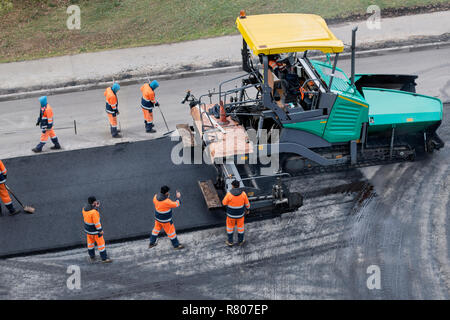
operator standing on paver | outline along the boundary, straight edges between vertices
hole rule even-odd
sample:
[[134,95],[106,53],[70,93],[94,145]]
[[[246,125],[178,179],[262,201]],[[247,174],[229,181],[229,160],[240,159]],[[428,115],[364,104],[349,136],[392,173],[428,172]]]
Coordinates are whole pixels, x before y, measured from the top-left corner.
[[119,115],[118,102],[117,94],[120,89],[120,85],[118,83],[114,83],[112,87],[109,87],[105,90],[104,95],[106,98],[106,110],[108,117],[110,125],[111,134],[113,138],[120,138],[121,136],[117,127],[117,116]]
[[239,181],[235,180],[232,183],[232,189],[227,193],[222,202],[223,206],[227,206],[226,212],[227,214],[226,225],[228,238],[225,243],[229,246],[233,246],[233,242],[234,228],[237,224],[238,236],[238,244],[243,245],[245,241],[244,238],[244,216],[248,211],[250,204],[247,196],[244,191],[239,189],[240,185]]
[[185,247],[181,244],[180,244],[177,238],[176,231],[172,219],[172,209],[180,207],[180,203],[181,193],[178,191],[176,191],[176,201],[172,201],[169,197],[170,196],[169,192],[170,188],[167,186],[162,186],[159,194],[155,194],[153,200],[155,207],[155,224],[150,237],[149,249],[157,245],[157,239],[162,227],[171,241],[174,249],[181,249]]
[[153,122],[153,109],[155,106],[159,106],[159,102],[155,101],[155,91],[159,86],[158,81],[154,80],[150,83],[145,83],[140,89],[142,93],[141,106],[144,116],[145,129],[147,133],[153,133],[157,131],[152,127],[154,127]]
[[[0,198],[3,203],[9,211],[9,215],[14,215],[20,213],[20,210],[16,210],[13,205],[12,200],[6,187],[7,174],[7,170],[2,161],[0,159]],[[2,211],[0,205],[0,216]]]
[[39,98],[40,104],[40,114],[36,122],[36,126],[40,125],[42,132],[40,142],[36,147],[31,150],[36,153],[41,152],[49,137],[50,137],[54,145],[50,148],[54,150],[61,149],[58,139],[54,131],[53,126],[54,122],[53,121],[53,111],[51,107],[47,101],[47,96],[42,96]]
[[83,218],[84,220],[84,229],[87,236],[87,242],[88,252],[92,263],[96,260],[95,255],[95,246],[97,243],[97,247],[100,253],[101,259],[103,263],[109,263],[113,261],[108,258],[106,250],[105,241],[103,235],[103,231],[102,226],[100,222],[100,214],[98,210],[100,203],[93,195],[88,198],[88,203],[86,207],[82,209]]

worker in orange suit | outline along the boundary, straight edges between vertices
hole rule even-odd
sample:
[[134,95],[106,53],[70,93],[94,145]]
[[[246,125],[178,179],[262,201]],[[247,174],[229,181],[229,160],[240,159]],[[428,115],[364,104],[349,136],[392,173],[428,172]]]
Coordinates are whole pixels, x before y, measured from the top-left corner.
[[280,79],[282,78],[282,72],[286,71],[285,70],[286,65],[283,63],[279,62],[280,58],[280,56],[278,55],[270,55],[269,58],[269,62],[268,60],[269,67],[276,76]]
[[152,127],[154,127],[153,122],[153,109],[155,106],[159,106],[159,102],[155,101],[155,91],[159,86],[158,81],[154,80],[150,83],[145,83],[140,89],[142,93],[141,106],[144,116],[145,129],[147,133],[153,133],[157,131]]
[[99,251],[101,259],[103,263],[109,263],[113,261],[108,258],[106,250],[105,241],[103,235],[103,229],[100,220],[100,215],[99,211],[100,203],[94,196],[88,197],[88,203],[86,207],[82,209],[82,211],[84,222],[84,229],[87,236],[87,243],[88,251],[91,262],[93,262],[96,260],[95,251],[95,246],[96,244]]
[[238,236],[238,244],[243,245],[245,241],[244,238],[244,215],[249,212],[250,204],[248,198],[246,194],[243,190],[240,190],[240,185],[239,181],[235,180],[232,183],[232,189],[227,193],[222,202],[223,206],[227,206],[226,211],[227,216],[226,225],[228,238],[225,243],[229,246],[234,246],[233,240],[234,230],[235,226],[237,226]]
[[173,201],[169,198],[170,194],[169,195],[170,188],[167,186],[162,186],[159,194],[155,194],[153,201],[155,208],[155,223],[150,238],[149,249],[157,245],[157,238],[162,228],[163,229],[171,241],[174,249],[182,249],[185,247],[181,244],[180,244],[177,238],[176,231],[172,219],[172,209],[180,207],[180,201],[181,195],[179,191],[176,192],[176,201]]
[[[6,188],[7,174],[7,170],[2,161],[0,159],[0,198],[1,200],[8,210],[10,215],[14,215],[20,213],[20,210],[15,209],[8,191]],[[0,215],[2,214],[1,205],[0,207]]]
[[311,108],[313,96],[311,93],[307,93],[307,91],[304,86],[308,86],[309,88],[313,88],[315,84],[314,83],[313,81],[307,81],[309,82],[305,85],[306,80],[304,77],[300,77],[299,81],[300,85],[299,89],[300,95],[300,101],[305,110],[310,110]]
[[104,95],[106,98],[106,110],[108,117],[110,125],[111,134],[113,138],[120,138],[121,136],[118,129],[117,124],[117,116],[119,115],[118,102],[117,94],[120,89],[120,85],[118,83],[114,83],[112,87],[109,87],[105,90]]
[[31,150],[36,153],[41,152],[47,141],[50,137],[54,145],[50,148],[53,150],[61,149],[58,139],[54,131],[53,127],[54,123],[53,118],[53,111],[47,100],[47,96],[42,96],[39,98],[40,104],[40,114],[36,122],[36,126],[40,125],[42,132],[40,142],[36,147]]

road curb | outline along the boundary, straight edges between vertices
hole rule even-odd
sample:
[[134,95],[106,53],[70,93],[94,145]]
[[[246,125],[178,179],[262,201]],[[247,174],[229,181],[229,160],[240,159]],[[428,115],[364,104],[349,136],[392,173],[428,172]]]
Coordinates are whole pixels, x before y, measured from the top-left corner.
[[[90,83],[51,88],[6,94],[0,96],[0,101],[6,101],[29,98],[36,97],[43,95],[52,95],[91,90],[108,87],[111,83],[110,77],[96,80]],[[450,40],[443,42],[436,42],[413,45],[408,45],[384,48],[363,49],[356,52],[356,58],[387,55],[392,53],[403,52],[412,52],[450,47]],[[235,72],[241,70],[241,61],[233,61],[230,66],[223,67],[200,69],[181,72],[176,72],[152,76],[152,79],[160,80],[170,80],[211,75],[221,73]],[[122,86],[132,85],[147,81],[147,74],[137,74],[125,79],[118,80]],[[351,59],[351,53],[346,51],[340,54],[339,59]],[[325,55],[310,56],[319,59],[324,59]],[[69,82],[73,84],[74,80]]]

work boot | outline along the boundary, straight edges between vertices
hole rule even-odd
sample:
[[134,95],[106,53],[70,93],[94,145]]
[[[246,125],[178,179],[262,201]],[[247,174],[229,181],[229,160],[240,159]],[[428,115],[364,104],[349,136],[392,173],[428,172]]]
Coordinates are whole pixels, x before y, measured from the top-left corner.
[[10,211],[9,214],[11,216],[13,216],[20,213],[22,211],[18,210],[13,210],[15,211]]
[[150,122],[145,121],[145,126],[147,134],[148,133],[155,133],[156,131],[157,130],[153,129],[153,125],[154,127],[153,123],[148,123]]
[[36,147],[32,149],[33,152],[38,153],[42,152],[42,149],[45,144],[45,143],[40,142]]
[[117,127],[113,127],[111,126],[110,128],[111,134],[113,138],[119,138],[123,137],[119,134],[119,129],[118,131]]
[[225,242],[227,246],[231,247],[235,244],[233,242],[229,242],[227,239]]
[[9,215],[11,215],[12,216],[17,214],[20,213],[20,210],[16,210],[13,205],[14,204],[8,204],[10,205],[6,205],[6,206],[9,211]]
[[54,147],[53,145],[50,149],[54,150],[58,150],[62,148],[61,147],[60,145],[57,137],[51,139],[54,145]]
[[89,260],[91,263],[95,263],[96,261],[96,256],[92,256],[94,257],[90,256],[89,259]]
[[246,241],[244,240],[238,243],[239,246],[243,246],[244,245]]
[[10,216],[14,216],[19,213],[20,213],[20,210],[16,210],[13,206],[12,204],[5,206],[8,208],[9,214]]
[[148,247],[149,249],[154,247],[157,246],[157,242],[155,243],[152,244],[151,242]]
[[102,260],[102,263],[111,263],[112,261],[113,260],[109,258],[105,258],[107,259]]
[[184,248],[184,245],[180,244],[178,246],[174,247],[175,250],[179,250]]

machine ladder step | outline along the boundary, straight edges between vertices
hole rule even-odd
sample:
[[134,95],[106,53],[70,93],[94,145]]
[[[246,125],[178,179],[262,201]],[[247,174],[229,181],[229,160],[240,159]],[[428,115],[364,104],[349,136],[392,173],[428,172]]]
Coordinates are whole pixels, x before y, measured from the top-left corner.
[[204,181],[198,181],[200,188],[202,192],[207,205],[208,209],[221,208],[222,204],[212,181],[211,180],[208,180]]

